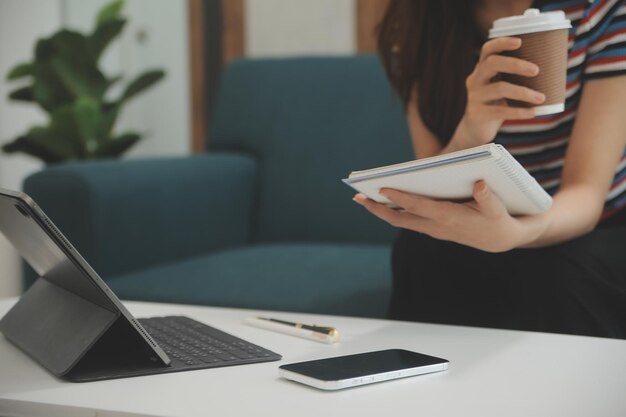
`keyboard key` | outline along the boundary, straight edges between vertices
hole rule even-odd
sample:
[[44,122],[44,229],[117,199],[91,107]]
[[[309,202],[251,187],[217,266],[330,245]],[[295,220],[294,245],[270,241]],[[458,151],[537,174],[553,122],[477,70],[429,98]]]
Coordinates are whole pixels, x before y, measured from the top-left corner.
[[218,353],[214,356],[224,361],[232,361],[237,359],[237,357],[233,356],[234,355],[223,353]]
[[172,316],[174,317],[143,319],[139,320],[146,330],[170,357],[177,360],[175,367],[196,367],[203,364],[219,365],[220,362],[226,362],[230,365],[237,361],[244,363],[248,362],[252,359],[264,360],[279,359],[278,355],[245,341],[189,318]]
[[221,361],[217,358],[213,356],[209,355],[202,357],[199,359],[203,362],[208,363],[214,363],[219,362]]
[[229,353],[241,359],[250,359],[255,358],[255,356],[251,354],[237,349],[232,349],[234,350],[229,350]]

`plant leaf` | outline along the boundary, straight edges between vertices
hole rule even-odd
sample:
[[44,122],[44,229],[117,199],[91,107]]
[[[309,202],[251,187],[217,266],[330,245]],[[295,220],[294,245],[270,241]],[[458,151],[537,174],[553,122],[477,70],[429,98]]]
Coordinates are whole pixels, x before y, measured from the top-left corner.
[[96,100],[101,100],[107,87],[107,81],[95,67],[91,68],[84,66],[81,68],[77,61],[70,61],[60,58],[54,58],[50,63],[50,69],[53,70],[61,81],[76,99],[81,96],[88,96]]
[[59,54],[67,58],[79,58],[83,62],[90,61],[95,66],[95,60],[89,53],[88,43],[87,41],[88,37],[81,33],[74,31],[64,29],[59,31],[49,38],[53,53],[49,58],[53,57]]
[[55,49],[51,38],[46,38],[44,39],[39,39],[35,46],[35,62],[49,59],[51,57],[55,55]]
[[23,77],[30,76],[34,76],[34,65],[31,63],[23,63],[15,66],[10,70],[6,77],[7,81],[16,80]]
[[101,145],[96,154],[96,157],[104,158],[109,157],[116,157],[121,155],[137,143],[141,138],[140,134],[129,132],[121,135],[106,142]]
[[118,75],[107,79],[107,87],[110,87],[119,82],[123,77],[120,75]]
[[114,0],[103,7],[98,13],[96,19],[96,25],[98,26],[104,23],[114,19],[118,17],[124,5],[124,0]]
[[42,135],[45,134],[45,139],[63,146],[64,150],[72,157],[67,159],[85,159],[88,155],[87,144],[81,135],[81,128],[77,119],[75,104],[70,104],[54,110],[50,115],[50,121],[46,132],[42,132]]
[[163,70],[150,70],[145,72],[139,76],[133,81],[128,85],[125,91],[122,96],[121,101],[125,101],[143,91],[159,81],[163,78],[165,74]]
[[19,101],[34,102],[35,100],[32,86],[26,86],[13,91],[9,94],[9,98],[13,100]]
[[76,98],[83,95],[87,95],[101,102],[107,87],[107,80],[97,67],[97,63],[89,50],[86,37],[79,33],[66,30],[62,30],[54,35],[49,39],[40,40],[37,45],[35,53],[36,57],[35,76],[33,87],[35,99],[43,108],[50,112],[57,108],[70,103]]
[[74,117],[79,136],[82,143],[81,148],[85,149],[87,154],[92,154],[97,148],[99,135],[101,131],[102,120],[102,116],[97,102],[87,96],[83,96],[78,99],[74,105],[73,109]]
[[16,153],[20,152],[41,159],[44,163],[49,164],[63,162],[64,158],[53,151],[32,140],[29,136],[21,136],[13,141],[2,146],[2,150],[7,153]]
[[101,108],[102,114],[102,121],[101,130],[97,136],[101,138],[110,136],[122,106],[122,102],[118,101],[111,103],[104,103]]
[[49,68],[49,60],[55,56],[55,48],[51,39],[42,39],[37,42],[35,49],[35,75],[33,85],[33,95],[37,103],[45,110],[51,111],[55,108],[71,102],[73,98],[72,94],[60,80],[56,73]]
[[124,19],[115,18],[115,19],[104,22],[98,25],[92,34],[88,38],[89,48],[94,58],[98,60],[111,41],[117,37],[122,31],[126,23]]
[[44,109],[49,112],[61,106],[71,103],[73,99],[72,95],[53,72],[42,69],[36,77],[32,87],[33,91],[33,96],[36,102]]
[[[63,30],[53,35],[50,39],[39,41],[36,50],[37,65],[35,71],[35,81],[34,85],[36,98],[44,108],[50,111],[57,107],[70,103],[79,96],[86,95],[100,101],[107,88],[107,80],[98,68],[97,63],[88,46],[87,38],[79,33],[67,30]],[[42,94],[38,96],[38,90],[42,88]]]
[[76,159],[71,151],[62,140],[50,140],[53,134],[49,127],[35,127],[30,129],[28,133],[5,145],[2,148],[5,152],[10,153],[20,152],[29,154],[40,159],[47,164],[62,162],[71,159]]

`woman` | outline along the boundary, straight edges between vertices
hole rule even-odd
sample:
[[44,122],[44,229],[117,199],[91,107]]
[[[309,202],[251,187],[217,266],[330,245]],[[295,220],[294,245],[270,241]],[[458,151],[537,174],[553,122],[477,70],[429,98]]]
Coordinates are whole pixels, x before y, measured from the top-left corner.
[[[472,202],[463,204],[431,200],[389,189],[380,192],[403,209],[398,211],[376,203],[359,194],[354,200],[378,217],[402,229],[394,245],[393,260],[394,283],[390,315],[397,319],[626,338],[626,181],[626,157],[626,0],[573,0],[551,1],[509,0],[441,1],[419,0],[392,0],[380,27],[379,50],[390,81],[404,103],[416,156],[421,158],[494,142],[504,145],[554,198],[552,209],[540,215],[512,217],[483,181],[476,183]],[[520,47],[520,38],[486,39],[494,19],[519,14],[532,6],[544,11],[563,10],[572,22],[568,67],[567,99],[564,113],[534,118],[534,109],[508,107],[504,99],[514,99],[538,105],[546,99],[541,93],[498,80],[498,74],[507,73],[533,77],[541,70],[535,64],[502,54]]]

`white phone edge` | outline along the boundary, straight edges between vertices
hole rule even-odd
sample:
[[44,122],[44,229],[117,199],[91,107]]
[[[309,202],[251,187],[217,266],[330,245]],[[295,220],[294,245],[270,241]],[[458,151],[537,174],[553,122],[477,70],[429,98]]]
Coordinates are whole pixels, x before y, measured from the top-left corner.
[[314,387],[323,390],[336,390],[386,381],[414,376],[442,371],[446,371],[449,366],[449,362],[445,362],[436,364],[404,369],[358,377],[341,380],[331,381],[320,380],[291,371],[279,368],[279,375],[284,378],[290,380]]

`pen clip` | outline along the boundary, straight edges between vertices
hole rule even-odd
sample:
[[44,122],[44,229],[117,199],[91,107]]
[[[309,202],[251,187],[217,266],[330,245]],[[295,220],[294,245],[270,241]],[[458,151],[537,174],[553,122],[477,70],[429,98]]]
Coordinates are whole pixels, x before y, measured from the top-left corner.
[[315,324],[311,326],[314,328],[314,331],[317,331],[325,333],[330,333],[336,331],[336,330],[334,327],[324,326],[315,325]]
[[323,334],[328,336],[333,339],[332,340],[334,343],[338,342],[340,338],[338,330],[334,327],[324,326],[313,325],[312,327],[315,329],[314,332]]

